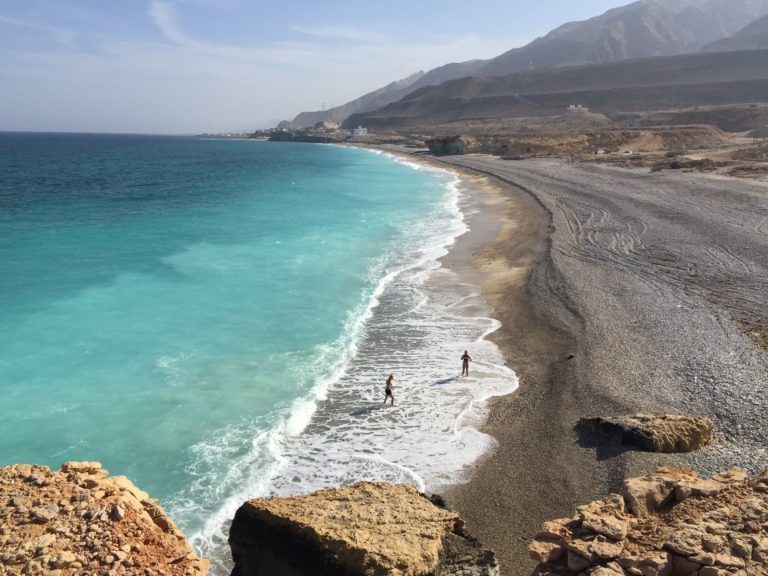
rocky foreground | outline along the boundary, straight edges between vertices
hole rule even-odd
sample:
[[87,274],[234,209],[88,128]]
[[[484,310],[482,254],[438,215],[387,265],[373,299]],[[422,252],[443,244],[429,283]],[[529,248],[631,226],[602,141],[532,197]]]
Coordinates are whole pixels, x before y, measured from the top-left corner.
[[11,576],[32,575],[63,576],[84,574],[162,576],[203,576],[207,570],[209,561],[198,558],[180,531],[157,503],[123,476],[111,476],[96,462],[69,462],[55,472],[44,466],[16,465],[0,468],[0,574]]
[[573,517],[546,522],[529,549],[530,556],[539,563],[538,574],[560,576],[585,573],[595,576],[753,576],[765,576],[768,572],[768,470],[751,481],[743,470],[735,469],[719,474],[708,480],[699,478],[691,469],[666,468],[642,477],[625,480],[622,492],[578,508]]
[[269,575],[344,576],[498,576],[498,566],[493,554],[464,532],[463,522],[456,513],[442,508],[416,490],[414,486],[364,482],[347,487],[326,489],[312,494],[287,498],[254,499],[244,504],[237,512],[230,531],[230,543],[235,564],[233,576]]
[[[751,480],[742,469],[732,469],[705,480],[687,468],[663,468],[656,472],[624,481],[622,492],[577,508],[575,516],[546,522],[529,547],[529,554],[538,564],[534,574],[547,576],[768,576],[768,470]],[[240,507],[231,526],[230,541],[234,563],[233,576],[499,576],[495,554],[467,533],[458,514],[445,508],[441,498],[424,496],[414,486],[366,482],[294,497],[254,499]],[[41,466],[19,465],[0,468],[0,575],[79,575],[204,576],[209,562],[197,557],[177,527],[154,501],[124,477],[110,477],[97,462],[65,463],[57,473]]]

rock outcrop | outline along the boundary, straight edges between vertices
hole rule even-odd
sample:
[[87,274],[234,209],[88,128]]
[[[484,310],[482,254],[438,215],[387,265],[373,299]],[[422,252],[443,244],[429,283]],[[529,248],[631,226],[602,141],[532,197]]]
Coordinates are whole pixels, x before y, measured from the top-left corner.
[[499,574],[495,556],[464,532],[463,523],[457,514],[439,507],[411,486],[364,482],[347,487],[326,489],[309,495],[281,498],[255,499],[244,504],[237,512],[230,530],[229,539],[235,564],[233,576],[247,576],[267,574],[329,576],[361,575],[422,576],[493,576]]
[[625,445],[633,445],[652,452],[673,453],[694,451],[712,443],[714,436],[714,423],[708,418],[673,415],[655,416],[639,414],[630,416],[590,418],[581,420],[603,435],[617,438]]
[[11,575],[34,575],[61,576],[87,574],[141,574],[147,576],[203,576],[207,570],[209,561],[198,558],[180,531],[157,503],[123,476],[110,477],[98,462],[68,462],[57,473],[44,466],[16,465],[0,468],[0,573]]
[[708,480],[699,478],[691,469],[664,468],[647,476],[626,480],[621,494],[613,494],[604,499],[578,508],[575,516],[545,523],[529,549],[530,556],[539,563],[538,574],[556,576],[584,573],[594,576],[688,576],[767,575],[768,571],[768,470],[751,481],[743,470],[735,469],[720,474]]

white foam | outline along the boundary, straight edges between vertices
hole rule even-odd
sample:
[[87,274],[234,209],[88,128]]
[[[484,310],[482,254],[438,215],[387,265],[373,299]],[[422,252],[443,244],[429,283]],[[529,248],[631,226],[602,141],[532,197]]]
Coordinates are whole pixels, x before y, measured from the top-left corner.
[[[412,228],[400,230],[403,240],[401,253],[383,255],[370,272],[372,279],[378,279],[362,305],[350,313],[341,336],[331,345],[316,351],[315,378],[311,391],[266,419],[232,426],[218,438],[195,447],[196,464],[188,470],[199,477],[189,491],[170,505],[177,516],[200,514],[200,502],[212,503],[202,527],[189,539],[204,555],[215,560],[210,574],[226,574],[226,523],[245,499],[273,494],[291,494],[363,480],[381,480],[414,483],[422,491],[466,480],[469,466],[496,445],[494,439],[478,431],[486,416],[488,398],[512,392],[518,386],[515,374],[505,366],[499,349],[485,338],[501,325],[492,318],[461,315],[462,308],[482,309],[478,287],[461,282],[437,261],[468,228],[462,210],[461,180],[456,174],[384,154],[414,169],[433,171],[446,181],[444,199],[433,215]],[[485,360],[473,363],[473,377],[458,379],[459,357],[464,348],[472,348],[472,355]],[[396,406],[383,406],[383,380],[388,372],[396,372]],[[248,430],[260,430],[247,451],[241,451]],[[212,477],[206,472],[227,466],[227,473]],[[173,362],[158,362],[166,371]]]

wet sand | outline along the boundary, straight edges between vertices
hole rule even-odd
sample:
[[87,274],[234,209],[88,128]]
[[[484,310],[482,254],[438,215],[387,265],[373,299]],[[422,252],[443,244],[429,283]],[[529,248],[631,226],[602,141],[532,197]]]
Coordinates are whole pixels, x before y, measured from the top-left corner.
[[[662,174],[554,160],[507,161],[480,155],[445,157],[437,160],[463,172],[478,193],[483,212],[470,220],[471,232],[460,238],[445,262],[451,268],[481,275],[484,298],[504,327],[492,336],[520,378],[520,388],[512,395],[494,400],[485,430],[500,442],[497,451],[475,467],[470,483],[450,489],[447,500],[465,517],[469,530],[497,552],[504,576],[530,574],[534,567],[525,549],[543,521],[572,514],[574,507],[618,489],[624,477],[644,473],[663,465],[689,465],[706,475],[736,465],[755,473],[768,465],[768,356],[761,346],[768,327],[768,185],[693,173]],[[581,417],[635,412],[704,415],[716,420],[717,443],[694,454],[660,455],[634,451],[599,440],[577,424]]]

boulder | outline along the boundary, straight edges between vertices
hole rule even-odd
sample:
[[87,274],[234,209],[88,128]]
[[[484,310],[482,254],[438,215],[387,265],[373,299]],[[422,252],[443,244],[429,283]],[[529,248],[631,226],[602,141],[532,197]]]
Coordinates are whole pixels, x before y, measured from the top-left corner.
[[764,490],[766,474],[750,480],[742,469],[734,469],[718,474],[710,479],[702,479],[692,470],[681,468],[664,468],[645,476],[626,480],[622,492],[578,508],[574,516],[547,522],[529,547],[529,554],[539,565],[537,573],[553,575],[587,574],[609,576],[613,573],[635,576],[711,576],[743,574],[768,575],[768,493]]
[[0,468],[0,574],[54,574],[58,576],[89,574],[154,574],[158,576],[204,576],[210,563],[196,555],[180,531],[157,503],[125,477],[110,477],[98,462],[68,462],[55,472],[44,466],[14,465]]
[[330,576],[374,575],[413,576],[441,575],[494,576],[499,573],[494,554],[464,532],[463,523],[457,514],[439,507],[412,486],[362,482],[348,487],[326,489],[309,495],[251,500],[240,507],[231,526],[229,540],[235,565],[232,576],[247,576],[263,574]]
[[688,452],[694,451],[712,443],[714,436],[714,423],[707,418],[674,415],[654,416],[639,414],[628,416],[588,418],[581,421],[593,428],[602,435],[619,438],[622,444],[636,446],[646,451],[667,453]]

